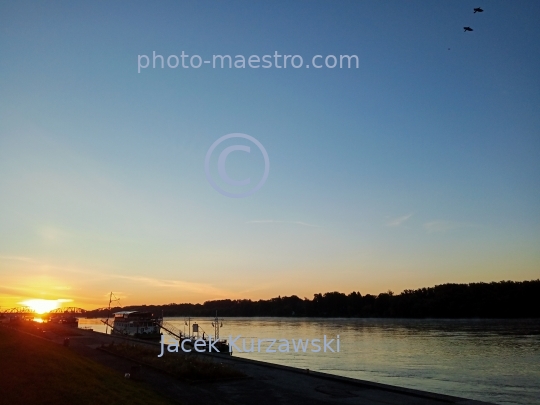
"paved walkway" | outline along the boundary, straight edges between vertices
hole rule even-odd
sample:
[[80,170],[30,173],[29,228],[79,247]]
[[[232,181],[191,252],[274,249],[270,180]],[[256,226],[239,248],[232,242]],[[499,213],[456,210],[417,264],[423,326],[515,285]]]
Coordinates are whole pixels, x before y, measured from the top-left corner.
[[[474,405],[489,404],[484,402],[408,389],[326,374],[287,367],[229,356],[204,354],[240,370],[249,378],[229,381],[205,383],[190,383],[179,380],[170,375],[143,365],[138,378],[170,398],[172,402],[182,404],[211,403],[215,404],[264,405],[288,404],[293,405],[343,404],[374,405],[382,404],[389,405],[440,405],[447,404]],[[103,344],[107,344],[113,341],[119,342],[125,339],[100,333],[76,329],[80,336],[70,337],[69,347],[76,352],[88,357],[122,373],[130,372],[135,362],[112,355],[98,349]],[[48,335],[47,338],[62,345],[64,337]],[[143,342],[127,339],[133,343],[157,345],[157,343]]]

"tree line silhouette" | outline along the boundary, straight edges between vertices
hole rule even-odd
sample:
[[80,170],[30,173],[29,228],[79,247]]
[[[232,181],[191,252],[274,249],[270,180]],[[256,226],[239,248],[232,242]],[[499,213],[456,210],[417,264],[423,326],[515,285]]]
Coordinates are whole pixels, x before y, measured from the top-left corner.
[[[371,317],[396,318],[540,318],[540,279],[520,282],[506,281],[486,283],[452,284],[445,284],[413,290],[405,290],[397,296],[391,291],[375,295],[352,292],[348,295],[339,292],[315,293],[313,299],[301,299],[297,295],[254,301],[248,299],[232,300],[228,299],[207,301],[202,304],[193,304],[139,305],[111,308],[111,312],[122,311],[147,311],[166,316],[214,316],[216,309],[220,316],[237,317],[271,316],[278,317]],[[108,307],[87,312],[87,317],[106,317],[109,311]]]

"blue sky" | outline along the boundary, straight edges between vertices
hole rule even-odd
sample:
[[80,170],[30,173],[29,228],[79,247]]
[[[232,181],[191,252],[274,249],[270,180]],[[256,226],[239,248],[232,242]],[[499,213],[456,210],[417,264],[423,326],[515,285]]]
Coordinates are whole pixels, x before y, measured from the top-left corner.
[[[371,293],[455,282],[537,279],[540,273],[540,195],[539,191],[540,65],[539,2],[402,1],[164,2],[4,2],[0,5],[0,274],[6,281],[0,292],[6,304],[30,298],[71,299],[82,306],[99,304],[111,289],[123,296],[125,303],[199,302],[216,298],[255,298],[334,291]],[[243,200],[224,197],[210,186],[204,175],[204,156],[213,142],[223,135],[236,132],[252,135],[264,145],[270,158],[270,174],[263,188]],[[314,55],[358,54],[359,69],[213,69],[205,64],[199,69],[145,69],[137,74],[137,56],[154,52],[164,55],[197,54],[209,60],[213,54],[246,55],[299,54],[307,64]],[[261,178],[262,157],[254,148],[250,154],[235,152],[227,159],[227,171],[232,178]],[[486,11],[472,14],[479,5]]]

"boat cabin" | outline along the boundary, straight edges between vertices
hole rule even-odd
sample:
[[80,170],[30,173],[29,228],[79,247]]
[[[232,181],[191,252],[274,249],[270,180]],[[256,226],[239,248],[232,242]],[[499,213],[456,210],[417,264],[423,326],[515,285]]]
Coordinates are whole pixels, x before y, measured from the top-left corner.
[[114,313],[113,328],[112,334],[117,334],[126,335],[138,338],[146,338],[151,339],[160,337],[160,326],[162,322],[162,318],[154,316],[153,313],[141,311],[122,311]]

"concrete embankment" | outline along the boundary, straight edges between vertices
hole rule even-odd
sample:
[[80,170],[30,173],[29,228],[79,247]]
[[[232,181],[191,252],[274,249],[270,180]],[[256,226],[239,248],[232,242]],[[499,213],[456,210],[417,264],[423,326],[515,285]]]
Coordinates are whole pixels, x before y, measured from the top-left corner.
[[[194,354],[194,356],[203,356],[228,365],[243,372],[248,378],[195,383],[180,379],[151,367],[142,366],[139,381],[159,392],[174,403],[190,404],[195,403],[234,404],[255,404],[259,405],[272,404],[316,405],[321,404],[397,404],[401,405],[416,404],[422,405],[449,404],[472,405],[488,404],[483,402],[376,383],[267,363],[230,356],[203,354]],[[122,373],[128,372],[136,362],[132,360],[112,355],[99,349],[113,341],[117,343],[126,342],[146,346],[157,346],[158,343],[144,342],[77,329],[78,336],[70,337],[69,348],[73,351],[98,362]],[[49,336],[50,340],[62,345],[64,337]]]

